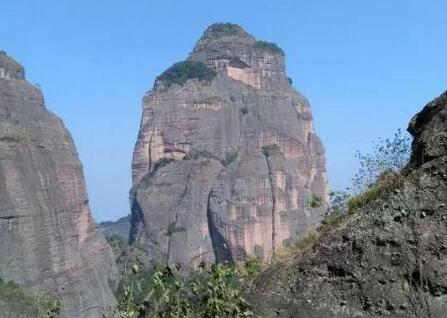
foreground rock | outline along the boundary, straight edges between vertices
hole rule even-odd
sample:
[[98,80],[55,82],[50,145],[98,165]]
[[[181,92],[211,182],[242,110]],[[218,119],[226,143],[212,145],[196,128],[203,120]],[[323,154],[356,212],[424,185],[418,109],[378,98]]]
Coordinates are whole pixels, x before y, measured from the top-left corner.
[[45,292],[62,298],[64,305],[63,317],[78,317],[87,318],[99,317],[104,307],[114,304],[115,300],[108,281],[114,278],[117,272],[110,247],[105,241],[90,213],[82,169],[73,141],[61,120],[46,109],[41,91],[26,81],[23,67],[2,52],[0,56],[0,267],[0,275],[9,280],[14,281],[34,292]]
[[265,272],[259,279],[250,297],[253,305],[266,317],[376,317],[380,316],[399,317],[446,317],[447,307],[447,91],[423,109],[410,123],[409,132],[414,136],[412,159],[399,187],[393,192],[378,198],[364,207],[340,226],[321,238],[313,248],[291,260],[290,264],[279,264]]
[[134,152],[132,170],[133,174],[131,240],[145,246],[151,259],[186,266],[204,261],[232,261],[254,253],[268,259],[274,250],[318,224],[327,205],[327,186],[324,151],[320,141],[315,132],[309,104],[292,86],[285,72],[283,51],[274,44],[257,40],[235,24],[214,24],[207,29],[194,48],[187,61],[174,65],[158,78],[153,89],[143,98],[143,112],[140,129]]

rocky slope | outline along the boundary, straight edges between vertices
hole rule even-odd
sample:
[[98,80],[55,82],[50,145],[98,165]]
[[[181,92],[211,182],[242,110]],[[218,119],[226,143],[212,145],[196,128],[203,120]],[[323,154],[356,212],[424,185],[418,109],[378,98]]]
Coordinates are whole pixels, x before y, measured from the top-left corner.
[[186,265],[203,261],[231,261],[253,253],[269,258],[275,249],[296,238],[319,222],[327,204],[327,186],[324,149],[315,132],[309,102],[293,88],[285,73],[284,52],[274,44],[257,40],[236,24],[214,24],[205,31],[186,61],[176,64],[158,77],[153,89],[144,96],[141,125],[134,151],[132,170],[133,174],[131,236],[131,242],[137,242],[145,247],[153,260]]
[[16,282],[35,292],[42,291],[61,297],[64,303],[63,317],[99,317],[103,308],[116,302],[107,280],[114,278],[117,272],[110,247],[105,241],[90,213],[82,168],[72,139],[61,120],[46,109],[41,91],[26,81],[23,67],[3,52],[0,55],[0,258],[0,272],[3,277]]
[[326,234],[311,248],[288,263],[277,264],[265,272],[258,280],[251,297],[252,305],[267,317],[377,317],[381,316],[398,317],[446,317],[447,307],[447,91],[427,106],[411,120],[409,131],[414,137],[411,162],[403,174],[399,187],[386,195],[381,195],[358,211],[337,227]]
[[130,226],[130,215],[121,218],[115,221],[106,221],[99,223],[99,226],[102,232],[105,237],[117,236],[121,238],[126,242],[127,242],[129,238]]

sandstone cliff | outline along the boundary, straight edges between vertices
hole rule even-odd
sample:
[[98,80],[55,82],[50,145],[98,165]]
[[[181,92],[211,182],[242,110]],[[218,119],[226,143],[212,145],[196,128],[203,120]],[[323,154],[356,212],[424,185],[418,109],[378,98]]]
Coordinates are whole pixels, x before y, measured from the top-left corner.
[[447,307],[447,92],[429,104],[411,120],[409,131],[413,136],[412,157],[409,165],[402,174],[399,186],[389,193],[382,194],[326,234],[311,248],[288,263],[277,264],[262,275],[251,295],[252,303],[265,317],[377,317],[381,316],[398,317],[428,317],[437,318],[446,317]]
[[113,260],[111,249],[105,241],[90,213],[82,168],[72,139],[61,120],[46,109],[41,91],[26,81],[23,67],[1,51],[0,56],[0,272],[3,277],[14,281],[36,292],[42,291],[61,297],[64,303],[63,317],[99,317],[103,308],[116,302],[107,280],[114,278],[117,272]]
[[253,253],[269,258],[274,250],[291,240],[298,238],[309,228],[317,225],[327,205],[327,184],[323,146],[316,134],[308,101],[291,86],[291,80],[286,76],[283,51],[274,44],[257,40],[235,24],[214,24],[208,28],[199,40],[187,60],[176,64],[158,77],[152,90],[144,96],[142,118],[132,164],[133,186],[131,193],[132,212],[131,227],[131,242],[138,242],[146,248],[153,260],[185,265],[202,261],[231,261]]

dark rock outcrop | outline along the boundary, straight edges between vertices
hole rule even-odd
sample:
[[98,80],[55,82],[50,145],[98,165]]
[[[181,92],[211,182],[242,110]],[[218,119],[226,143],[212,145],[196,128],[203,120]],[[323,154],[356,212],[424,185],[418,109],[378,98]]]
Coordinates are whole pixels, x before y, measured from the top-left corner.
[[[256,252],[268,260],[274,250],[318,224],[327,205],[327,186],[324,149],[315,132],[309,102],[292,87],[285,73],[284,52],[272,43],[258,41],[239,26],[231,24],[214,24],[207,29],[185,62],[175,64],[158,78],[153,89],[144,96],[142,120],[134,152],[132,170],[133,174],[131,240],[145,246],[151,259],[184,265],[204,261],[231,261]],[[321,204],[311,207],[309,203],[313,197],[318,197]]]
[[101,222],[100,221],[99,226],[102,232],[105,237],[117,236],[121,238],[126,242],[127,242],[129,238],[130,228],[130,215],[126,216],[121,218],[115,221],[107,221]]
[[302,255],[298,255],[288,264],[280,264],[267,270],[258,280],[250,298],[254,307],[262,312],[265,317],[377,317],[381,316],[398,317],[423,317],[440,318],[446,316],[447,308],[447,117],[447,92],[429,104],[411,120],[409,131],[414,137],[411,162],[403,173],[401,186],[385,196],[377,198],[323,237],[316,245]]
[[46,292],[52,295],[61,297],[64,303],[63,317],[99,318],[103,308],[115,303],[114,295],[107,280],[114,278],[117,273],[112,252],[98,228],[90,212],[82,168],[72,139],[61,120],[45,108],[43,96],[40,90],[25,80],[23,67],[3,52],[0,55],[0,272],[3,277],[16,282],[34,292]]

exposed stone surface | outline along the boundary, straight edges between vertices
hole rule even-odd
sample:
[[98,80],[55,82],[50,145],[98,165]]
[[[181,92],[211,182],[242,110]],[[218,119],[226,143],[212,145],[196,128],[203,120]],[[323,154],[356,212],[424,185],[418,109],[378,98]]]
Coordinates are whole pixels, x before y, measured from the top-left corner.
[[376,317],[380,316],[399,317],[446,317],[447,307],[447,149],[446,145],[447,123],[447,91],[427,106],[411,120],[409,131],[414,136],[412,160],[405,174],[402,187],[387,197],[378,198],[320,240],[314,247],[288,264],[281,264],[268,270],[259,278],[250,298],[253,306],[267,317]]
[[114,278],[117,272],[111,249],[104,239],[90,213],[82,168],[72,139],[61,120],[46,109],[41,90],[25,81],[23,68],[4,53],[0,55],[0,160],[0,272],[2,276],[28,288],[34,292],[43,291],[61,297],[64,303],[63,317],[99,317],[103,308],[116,302],[107,280]]
[[[229,24],[214,24],[207,29],[194,48],[187,60],[205,63],[218,74],[211,81],[189,80],[181,86],[176,84],[166,85],[158,79],[153,89],[144,96],[142,120],[134,152],[132,170],[133,174],[131,236],[131,242],[138,242],[145,247],[153,260],[178,263],[184,266],[201,261],[230,261],[254,252],[268,259],[274,250],[291,239],[296,239],[309,228],[317,225],[327,205],[327,186],[324,151],[315,131],[308,101],[291,86],[285,72],[284,53],[274,45],[258,41],[238,26]],[[312,194],[322,198],[322,206],[314,208],[308,206]]]
[[115,235],[120,237],[126,242],[127,242],[129,238],[130,226],[130,215],[126,216],[121,218],[115,221],[107,221],[101,222],[100,221],[99,226],[103,234],[106,238],[108,237],[115,236]]

